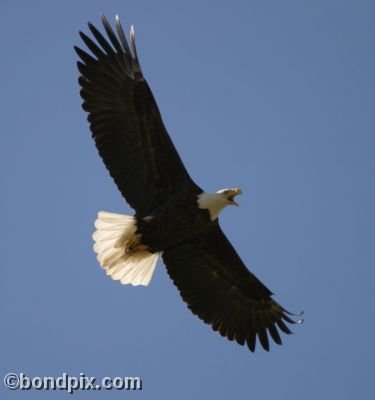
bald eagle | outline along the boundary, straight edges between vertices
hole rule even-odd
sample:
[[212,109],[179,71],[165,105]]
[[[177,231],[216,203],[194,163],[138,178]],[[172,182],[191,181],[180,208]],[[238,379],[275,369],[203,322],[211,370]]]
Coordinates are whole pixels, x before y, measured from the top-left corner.
[[301,323],[289,317],[297,314],[291,314],[272,298],[272,292],[253,274],[249,271],[219,226],[218,214],[228,205],[238,205],[234,198],[242,192],[239,188],[222,189],[214,193],[205,192],[190,177],[167,132],[154,97],[143,75],[137,54],[133,26],[130,30],[130,47],[117,15],[114,30],[103,15],[102,22],[108,39],[92,24],[87,24],[95,40],[80,32],[81,37],[91,54],[77,47],[74,48],[82,61],[78,61],[80,92],[96,146],[105,165],[128,204],[135,210],[134,216],[129,216],[100,211],[95,222],[94,247],[99,263],[110,277],[124,284],[139,285],[149,285],[159,257],[163,259],[168,273],[190,310],[223,336],[242,345],[246,345],[254,353],[257,338],[264,349],[269,351],[269,335],[277,345],[282,343],[279,330],[287,334],[292,333],[286,323]]

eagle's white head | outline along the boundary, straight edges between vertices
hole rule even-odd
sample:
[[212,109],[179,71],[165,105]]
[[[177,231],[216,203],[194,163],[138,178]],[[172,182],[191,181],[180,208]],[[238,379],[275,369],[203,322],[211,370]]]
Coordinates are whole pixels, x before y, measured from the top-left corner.
[[202,209],[208,209],[210,215],[210,219],[213,221],[217,218],[221,210],[228,205],[234,205],[238,206],[239,204],[234,200],[235,196],[243,194],[240,188],[232,188],[230,189],[222,189],[214,193],[210,193],[204,192],[198,195],[198,207]]

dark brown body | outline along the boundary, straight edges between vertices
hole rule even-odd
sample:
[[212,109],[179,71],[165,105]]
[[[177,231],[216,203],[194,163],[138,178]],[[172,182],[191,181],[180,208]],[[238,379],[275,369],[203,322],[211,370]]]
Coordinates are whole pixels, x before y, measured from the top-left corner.
[[189,242],[200,233],[204,232],[217,225],[217,221],[211,221],[208,210],[198,208],[197,197],[194,193],[185,193],[181,191],[175,194],[165,203],[150,214],[146,216],[136,216],[137,220],[137,233],[141,235],[141,243],[145,245],[153,252],[159,252],[164,251],[184,242]]

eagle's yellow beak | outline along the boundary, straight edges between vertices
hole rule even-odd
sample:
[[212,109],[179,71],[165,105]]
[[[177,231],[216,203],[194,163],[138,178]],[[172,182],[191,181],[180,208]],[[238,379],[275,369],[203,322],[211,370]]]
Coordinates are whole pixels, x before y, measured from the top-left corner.
[[237,206],[239,206],[239,204],[234,200],[235,196],[240,195],[242,195],[242,193],[241,189],[238,188],[234,188],[229,190],[228,191],[227,197],[229,204]]

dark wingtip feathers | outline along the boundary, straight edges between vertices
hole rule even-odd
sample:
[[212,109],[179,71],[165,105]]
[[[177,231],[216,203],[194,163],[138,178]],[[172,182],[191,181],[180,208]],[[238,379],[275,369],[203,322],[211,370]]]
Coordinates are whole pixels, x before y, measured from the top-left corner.
[[89,64],[95,62],[96,60],[91,56],[78,47],[76,46],[74,46],[74,50],[75,50],[77,54],[80,58],[85,64]]
[[87,47],[96,58],[93,57],[78,47],[75,46],[75,50],[79,57],[86,65],[112,57],[116,58],[121,54],[126,65],[124,67],[127,73],[133,79],[140,81],[144,80],[138,57],[135,42],[133,25],[131,28],[130,33],[130,48],[129,46],[118,16],[116,15],[115,19],[116,33],[112,28],[106,17],[102,14],[101,21],[108,38],[108,39],[104,37],[102,33],[90,22],[88,22],[89,29],[95,39],[95,41],[90,38],[84,33],[80,31],[79,34],[81,38]]
[[256,344],[256,336],[254,335],[250,335],[247,339],[246,343],[250,351],[253,353],[255,352]]
[[282,345],[282,340],[279,333],[279,330],[288,335],[294,334],[285,323],[294,324],[300,324],[304,322],[303,318],[296,320],[293,319],[288,316],[299,316],[303,315],[303,311],[297,314],[291,313],[280,306],[282,313],[279,319],[275,321],[270,320],[269,315],[261,313],[257,316],[253,315],[252,322],[253,328],[256,332],[255,334],[251,334],[247,337],[246,342],[248,347],[251,352],[254,352],[256,347],[256,341],[258,340],[264,350],[269,351],[270,347],[269,335],[277,345]]
[[132,55],[131,52],[131,51],[127,42],[125,34],[123,29],[118,15],[116,15],[115,18],[115,22],[116,30],[120,40],[120,43],[124,51],[130,55]]
[[304,312],[303,310],[297,313],[293,313],[289,311],[282,307],[281,306],[282,311],[291,316],[301,316],[305,313]]
[[[107,34],[112,44],[118,53],[122,53],[126,54],[130,57],[130,50],[127,43],[125,36],[122,31],[123,36],[122,38],[119,34],[120,41],[119,41],[112,28],[108,21],[104,15],[102,15],[101,18],[102,23]],[[117,20],[116,23],[117,25]]]

